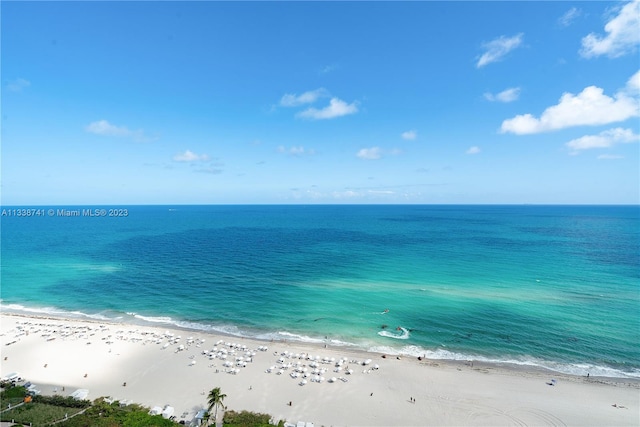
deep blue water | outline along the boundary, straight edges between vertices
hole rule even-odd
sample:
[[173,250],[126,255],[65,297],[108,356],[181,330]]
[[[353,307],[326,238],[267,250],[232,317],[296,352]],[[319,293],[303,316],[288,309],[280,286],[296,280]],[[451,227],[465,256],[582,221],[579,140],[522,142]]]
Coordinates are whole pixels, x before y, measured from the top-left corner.
[[568,373],[640,377],[640,208],[636,206],[126,206],[127,217],[14,216],[3,206],[1,286],[2,309],[100,318],[139,323],[169,324],[267,339],[302,340],[354,346],[365,349],[442,358],[486,360],[538,365]]

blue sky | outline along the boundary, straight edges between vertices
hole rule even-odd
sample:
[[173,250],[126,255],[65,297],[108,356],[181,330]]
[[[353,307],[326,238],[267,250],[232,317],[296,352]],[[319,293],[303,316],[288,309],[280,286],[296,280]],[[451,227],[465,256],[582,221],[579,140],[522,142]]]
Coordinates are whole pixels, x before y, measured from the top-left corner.
[[579,203],[592,204],[639,203],[640,2],[478,2],[232,2],[2,2],[2,204],[7,205],[72,204],[364,203]]

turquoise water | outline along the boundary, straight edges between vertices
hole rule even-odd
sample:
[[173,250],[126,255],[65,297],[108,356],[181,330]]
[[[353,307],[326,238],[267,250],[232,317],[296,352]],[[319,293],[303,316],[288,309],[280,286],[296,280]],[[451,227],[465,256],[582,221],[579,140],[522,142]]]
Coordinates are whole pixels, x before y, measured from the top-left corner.
[[127,206],[128,217],[2,216],[2,311],[47,313],[159,325],[168,324],[266,339],[306,341],[358,347],[367,350],[450,359],[468,359],[536,365],[573,374],[640,377],[640,207],[634,206]]

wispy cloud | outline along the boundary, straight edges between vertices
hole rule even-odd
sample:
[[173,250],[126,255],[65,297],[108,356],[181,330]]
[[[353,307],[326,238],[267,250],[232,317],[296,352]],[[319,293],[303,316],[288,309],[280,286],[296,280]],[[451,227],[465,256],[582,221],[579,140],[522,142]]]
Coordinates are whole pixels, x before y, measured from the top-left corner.
[[106,120],[100,120],[91,123],[85,127],[85,131],[98,135],[105,136],[124,137],[131,138],[136,142],[148,142],[157,139],[146,135],[143,130],[137,130],[133,131],[124,126],[117,126],[110,123]]
[[466,150],[466,154],[471,155],[477,154],[481,152],[481,149],[477,146],[473,146]]
[[579,53],[586,58],[590,58],[604,55],[613,58],[635,52],[640,42],[640,0],[634,0],[617,9],[618,13],[605,24],[604,30],[606,35],[602,36],[594,33],[590,33],[582,39],[582,47]]
[[381,149],[378,147],[373,147],[369,148],[364,148],[359,150],[356,155],[359,158],[367,160],[375,160],[380,159],[382,155],[381,153]]
[[625,89],[619,91],[612,97],[605,95],[603,89],[595,86],[589,86],[577,95],[566,93],[562,95],[558,103],[544,110],[539,119],[530,114],[517,115],[513,118],[503,121],[501,128],[501,133],[532,134],[583,125],[601,125],[623,121],[640,115],[640,107],[637,94],[636,85],[640,84],[640,78],[637,72],[629,80]]
[[417,137],[417,131],[415,130],[408,130],[410,131],[406,131],[401,134],[401,137],[406,140],[415,140]]
[[278,152],[284,154],[286,154],[299,157],[299,156],[308,155],[314,155],[316,154],[315,150],[311,149],[306,149],[302,146],[292,146],[288,148],[284,147],[282,145],[278,147]]
[[24,89],[30,86],[31,83],[27,80],[22,78],[18,78],[16,79],[8,82],[6,87],[9,91],[16,92],[20,92]]
[[92,133],[99,135],[110,136],[129,136],[133,133],[128,128],[124,127],[120,127],[112,124],[105,120],[99,120],[91,123],[85,128],[87,132]]
[[334,71],[339,68],[339,66],[334,64],[332,64],[330,65],[324,66],[324,67],[320,69],[319,73],[322,74],[327,74]]
[[347,115],[358,113],[358,103],[356,102],[349,104],[335,97],[330,100],[330,104],[324,108],[318,109],[312,107],[297,114],[296,117],[318,120],[326,119],[330,119]]
[[194,172],[201,173],[211,174],[215,175],[220,174],[224,171],[222,169],[213,167],[205,167],[203,168],[198,168],[194,170]]
[[495,101],[507,103],[512,102],[518,99],[520,94],[521,89],[519,87],[515,88],[509,88],[503,91],[496,94],[488,93],[484,94],[485,99],[493,102]]
[[320,88],[315,90],[305,92],[299,95],[293,94],[285,94],[281,99],[279,105],[286,107],[294,107],[312,103],[323,97],[329,97],[330,95],[328,91],[324,88]]
[[571,150],[570,154],[577,154],[581,151],[597,148],[608,148],[620,143],[630,143],[640,141],[640,135],[634,133],[631,129],[615,128],[606,130],[596,135],[587,135],[570,141],[565,145]]
[[499,61],[510,52],[520,46],[521,46],[523,39],[523,33],[520,33],[512,37],[501,36],[489,42],[483,43],[483,48],[485,51],[480,57],[476,65],[477,69],[494,62]]
[[581,16],[582,12],[581,10],[575,7],[573,7],[570,9],[561,16],[558,20],[558,22],[561,26],[566,27],[570,26],[574,21],[574,20],[580,16]]
[[173,160],[177,162],[198,162],[209,161],[210,157],[206,154],[196,154],[190,150],[186,150],[185,152],[177,154],[173,156]]
[[597,157],[598,160],[615,160],[624,158],[624,156],[618,155],[606,154],[602,154]]

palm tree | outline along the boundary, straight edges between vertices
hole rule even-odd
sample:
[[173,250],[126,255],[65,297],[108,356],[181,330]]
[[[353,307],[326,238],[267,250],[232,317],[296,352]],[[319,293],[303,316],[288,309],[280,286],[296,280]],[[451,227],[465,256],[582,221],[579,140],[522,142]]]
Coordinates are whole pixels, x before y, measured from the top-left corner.
[[210,414],[212,410],[215,410],[214,417],[214,423],[217,422],[217,413],[218,407],[223,407],[222,403],[226,395],[221,393],[220,387],[214,387],[210,392],[208,396],[208,411]]

